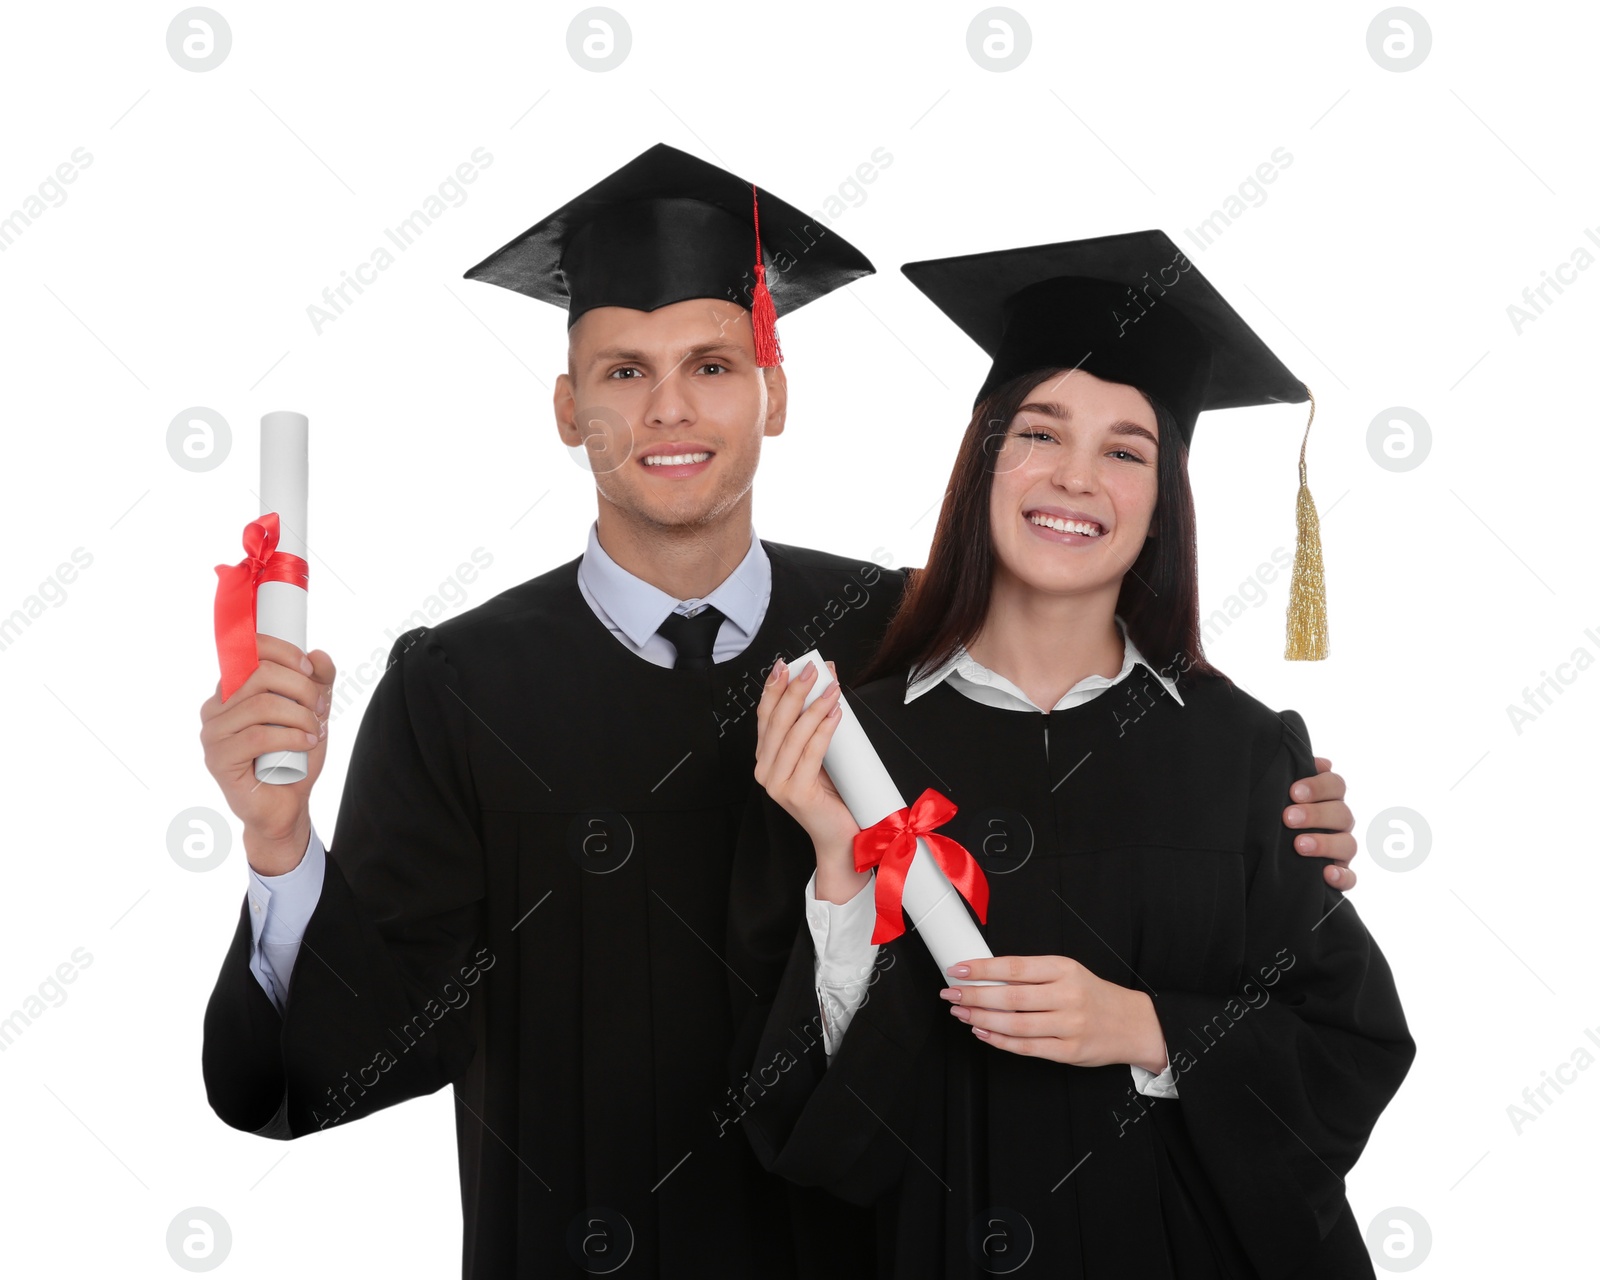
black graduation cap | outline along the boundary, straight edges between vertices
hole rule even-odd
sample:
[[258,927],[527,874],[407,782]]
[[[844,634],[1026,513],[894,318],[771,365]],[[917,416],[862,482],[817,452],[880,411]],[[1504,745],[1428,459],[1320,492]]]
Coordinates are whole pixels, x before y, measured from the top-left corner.
[[1305,403],[1308,392],[1164,231],[1150,230],[904,264],[902,272],[994,360],[974,403],[1003,382],[1037,368],[1080,368],[1104,379],[1138,386],[1173,412],[1187,445],[1200,411],[1276,402]]
[[875,270],[856,248],[806,214],[723,169],[665,144],[656,144],[510,241],[464,274],[568,309],[570,326],[582,313],[597,306],[618,306],[647,311],[695,297],[725,298],[753,310],[759,364],[770,365],[780,362],[772,320]]
[[[1075,367],[1110,381],[1133,385],[1164,405],[1175,416],[1185,447],[1191,441],[1196,419],[1203,410],[1311,400],[1311,395],[1170,238],[1158,229],[903,264],[901,271],[994,360],[974,404],[1004,382],[1034,370]],[[1324,659],[1329,650],[1319,520],[1307,486],[1303,438],[1296,509],[1297,545],[1290,587],[1285,658]]]

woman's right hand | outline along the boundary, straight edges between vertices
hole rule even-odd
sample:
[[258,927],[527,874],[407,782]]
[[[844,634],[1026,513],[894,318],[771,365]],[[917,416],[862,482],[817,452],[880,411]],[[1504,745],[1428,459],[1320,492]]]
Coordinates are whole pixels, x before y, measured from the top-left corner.
[[803,702],[816,677],[815,669],[809,665],[793,679],[786,663],[779,661],[769,676],[757,709],[758,737],[754,778],[810,835],[817,850],[820,870],[824,864],[847,864],[853,876],[853,838],[860,830],[823,768],[823,757],[840,718],[838,679],[807,708]]

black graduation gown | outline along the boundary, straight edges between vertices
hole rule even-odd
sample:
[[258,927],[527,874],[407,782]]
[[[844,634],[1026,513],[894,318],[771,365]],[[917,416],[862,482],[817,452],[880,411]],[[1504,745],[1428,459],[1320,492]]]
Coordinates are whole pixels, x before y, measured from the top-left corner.
[[[1048,714],[983,706],[943,683],[906,706],[903,675],[876,681],[848,695],[907,802],[932,785],[960,807],[944,828],[984,865],[991,892],[986,938],[994,954],[1071,956],[1104,980],[1149,991],[1178,1075],[1176,1101],[1138,1095],[1127,1064],[1088,1069],[1013,1054],[980,1042],[936,993],[947,984],[914,931],[880,948],[866,996],[829,1066],[818,1049],[813,945],[800,915],[774,999],[751,1012],[766,1022],[747,1069],[743,1123],[767,1166],[804,1185],[825,1187],[878,1211],[884,1277],[987,1277],[1027,1261],[1022,1274],[1056,1277],[1346,1277],[1374,1274],[1342,1182],[1415,1054],[1387,962],[1350,904],[1322,880],[1326,860],[1300,857],[1280,819],[1291,781],[1314,772],[1305,728],[1296,712],[1275,713],[1219,677],[1184,677],[1181,708],[1143,667],[1089,703]],[[759,790],[746,815],[734,883],[809,874],[815,855],[801,828]],[[775,920],[744,944],[774,965]]]
[[[633,1250],[620,1276],[782,1276],[806,1274],[850,1275],[871,1219],[859,1209],[807,1191],[792,1233],[793,1187],[762,1171],[745,1136],[724,1118],[738,1015],[756,988],[726,957],[727,917],[746,914],[730,894],[732,848],[753,782],[756,705],[770,663],[819,645],[846,678],[868,659],[904,586],[901,571],[764,540],[772,571],[772,601],[746,651],[706,672],[658,667],[621,646],[579,594],[576,559],[441,624],[401,635],[361,722],[328,856],[324,890],[304,936],[281,1017],[249,969],[251,930],[245,907],[205,1014],[203,1070],[210,1105],[231,1126],[279,1138],[298,1138],[452,1084],[456,1101],[466,1277],[581,1276]],[[761,885],[799,901],[809,868],[791,885]]]

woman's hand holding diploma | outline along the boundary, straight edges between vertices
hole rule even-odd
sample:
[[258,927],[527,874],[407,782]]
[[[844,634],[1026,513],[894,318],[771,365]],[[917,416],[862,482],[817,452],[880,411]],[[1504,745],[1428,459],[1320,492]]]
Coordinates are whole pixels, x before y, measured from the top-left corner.
[[[754,778],[774,800],[792,816],[811,837],[817,853],[816,899],[841,903],[851,900],[870,880],[872,874],[855,871],[853,840],[860,829],[829,779],[822,762],[839,720],[840,687],[836,681],[807,708],[803,701],[815,678],[815,669],[808,665],[792,680],[787,665],[780,659],[769,675],[757,708],[758,737]],[[832,661],[828,669],[837,676]]]
[[[1009,956],[969,960],[951,969],[950,977],[1002,985],[949,987],[941,992],[953,1015],[972,1026],[975,1034],[1000,1049],[1081,1066],[1132,1064],[1158,1074],[1167,1066],[1165,1039],[1147,994],[1102,980],[1073,959],[1060,956]],[[816,674],[809,664],[793,679],[781,660],[770,673],[757,708],[758,734],[755,777],[773,799],[798,822],[811,838],[817,854],[816,899],[846,903],[870,881],[871,874],[854,871],[853,840],[860,829],[829,778],[822,762],[839,720],[837,681],[807,707],[803,703]]]
[[1002,956],[971,960],[951,968],[951,977],[999,980],[1007,985],[950,987],[939,994],[951,1003],[951,1014],[970,1025],[978,1037],[1005,1051],[1088,1067],[1130,1063],[1157,1074],[1167,1067],[1166,1044],[1149,995],[1102,980],[1076,961],[1062,956]]

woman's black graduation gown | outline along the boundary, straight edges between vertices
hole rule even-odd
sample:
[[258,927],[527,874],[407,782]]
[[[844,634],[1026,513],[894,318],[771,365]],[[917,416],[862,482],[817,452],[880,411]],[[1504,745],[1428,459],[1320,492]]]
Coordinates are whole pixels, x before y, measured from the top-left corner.
[[[1275,713],[1219,677],[1185,678],[1180,707],[1145,667],[1089,703],[1048,714],[983,706],[943,682],[906,706],[904,676],[875,681],[849,696],[907,802],[932,785],[960,807],[941,832],[960,841],[985,867],[991,893],[986,938],[994,954],[1071,956],[1104,980],[1149,992],[1176,1069],[1176,1101],[1137,1095],[1127,1064],[1082,1068],[1001,1051],[978,1040],[936,993],[947,984],[914,931],[880,948],[866,997],[826,1070],[806,1047],[817,1035],[812,942],[803,923],[785,935],[778,919],[754,920],[742,938],[750,967],[783,970],[744,1088],[744,1124],[768,1168],[878,1209],[883,1275],[921,1280],[1007,1273],[1056,1277],[1345,1277],[1374,1274],[1342,1184],[1415,1054],[1387,963],[1350,904],[1322,880],[1326,861],[1298,856],[1281,818],[1291,782],[1315,771],[1303,723],[1295,712]],[[779,807],[758,791],[746,816],[735,881],[791,880],[815,866],[810,840]]]
[[[467,1278],[589,1275],[633,1247],[622,1276],[793,1276],[796,1249],[820,1248],[829,1276],[848,1274],[868,1215],[835,1201],[808,1207],[791,1236],[786,1183],[762,1171],[743,1132],[725,1119],[735,1029],[756,985],[726,959],[731,872],[737,826],[754,785],[755,706],[772,659],[820,645],[844,675],[867,660],[904,585],[899,570],[764,541],[772,567],[772,601],[746,651],[708,671],[660,668],[622,647],[579,594],[576,559],[451,620],[401,636],[360,724],[317,907],[306,930],[281,1017],[250,971],[251,928],[244,908],[206,1013],[203,1070],[210,1104],[229,1125],[270,1136],[294,1138],[454,1085]],[[809,869],[781,890],[798,903]],[[803,1234],[818,1219],[829,1223],[821,1241]],[[817,1274],[824,1263],[811,1256],[798,1273]]]

